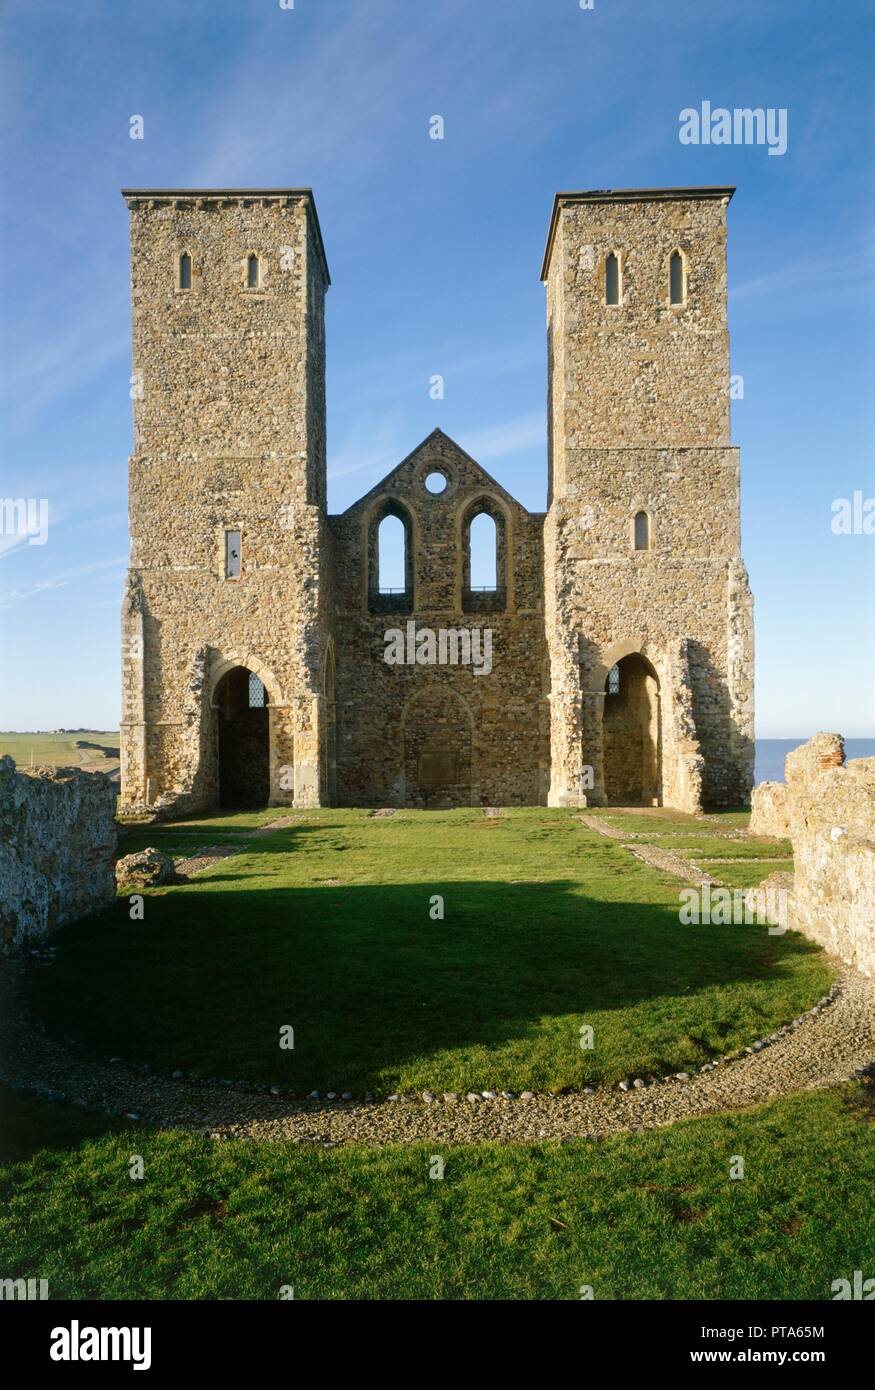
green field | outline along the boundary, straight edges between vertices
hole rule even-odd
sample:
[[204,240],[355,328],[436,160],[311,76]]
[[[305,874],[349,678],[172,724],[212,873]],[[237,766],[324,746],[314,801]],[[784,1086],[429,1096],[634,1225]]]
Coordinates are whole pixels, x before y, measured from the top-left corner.
[[18,767],[24,768],[31,765],[68,766],[78,766],[90,762],[98,762],[105,757],[118,759],[119,731],[88,731],[71,734],[0,732],[0,756],[9,755],[14,758]]
[[[260,834],[282,811],[231,814],[121,830],[120,853],[155,844],[180,859],[207,845],[234,845],[239,851],[190,881],[146,891],[144,920],[131,920],[128,892],[108,912],[53,934],[54,959],[32,958],[24,980],[29,1004],[50,1030],[130,1061],[310,1090],[558,1089],[689,1068],[771,1031],[818,999],[833,977],[826,956],[796,933],[772,937],[763,926],[685,927],[677,919],[681,884],[562,810],[399,812],[390,818],[328,808],[298,813],[293,825]],[[5,1118],[0,1150],[0,1263],[11,1276],[48,1278],[52,1298],[273,1299],[291,1285],[296,1299],[579,1299],[586,1285],[598,1299],[830,1299],[832,1282],[875,1262],[871,1219],[873,1086],[867,1078],[827,1092],[807,1092],[757,1108],[594,1141],[365,1147],[219,1140],[137,1125],[0,1089]],[[734,886],[790,865],[784,843],[736,838],[747,819],[736,812],[695,823],[686,818],[611,812],[610,823],[693,860],[732,859],[711,869]],[[279,1028],[295,1027],[295,1051],[278,1048]],[[595,1049],[580,1051],[583,1023],[594,1026]],[[143,1156],[144,1177],[131,1178],[131,1155]],[[445,1164],[443,1178],[432,1178],[435,1153]]]
[[[291,1285],[296,1299],[579,1299],[586,1284],[597,1299],[830,1299],[832,1280],[875,1268],[871,1197],[875,1174],[871,1084],[802,1095],[752,1110],[594,1142],[444,1147],[444,1178],[432,1179],[434,1146],[322,1149],[206,1139],[138,1128],[122,1132],[90,1116],[7,1095],[4,1106],[22,1138],[13,1164],[0,1171],[0,1262],[6,1275],[48,1278],[51,1297],[86,1299],[271,1299]],[[142,1180],[129,1176],[133,1152],[145,1160]],[[730,1160],[743,1156],[744,1178],[730,1179]]]
[[[257,839],[252,833],[280,814],[275,810],[133,829],[123,837],[123,853],[152,843],[179,857],[207,844],[236,843],[242,851],[188,883],[147,892],[144,921],[131,921],[127,894],[103,915],[55,934],[55,963],[34,965],[29,976],[30,1005],[51,1028],[104,1055],[212,1076],[278,1084],[294,1092],[325,1091],[560,1089],[688,1069],[751,1042],[807,1008],[827,989],[832,975],[823,953],[798,934],[770,935],[764,926],[694,927],[679,924],[679,881],[640,862],[618,844],[584,827],[573,813],[533,808],[488,819],[478,810],[403,812],[381,820],[358,810],[323,809],[305,813],[296,824]],[[294,1051],[279,1049],[280,1027],[294,1027]],[[581,1026],[594,1028],[595,1048],[580,1049]],[[434,896],[443,898],[443,920],[430,916]]]

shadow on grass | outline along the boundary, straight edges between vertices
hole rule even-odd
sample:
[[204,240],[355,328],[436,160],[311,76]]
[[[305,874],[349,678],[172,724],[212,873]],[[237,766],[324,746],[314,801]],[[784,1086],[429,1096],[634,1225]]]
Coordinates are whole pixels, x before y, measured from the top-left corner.
[[68,1150],[87,1140],[130,1127],[124,1121],[71,1106],[49,1101],[0,1084],[0,1165],[22,1162],[41,1150]]
[[182,854],[190,855],[197,849],[211,845],[240,845],[240,853],[253,854],[290,853],[296,849],[295,841],[301,836],[332,831],[347,832],[348,824],[323,821],[290,825],[272,831],[268,822],[261,822],[247,818],[241,825],[230,822],[183,821],[147,826],[119,827],[118,857],[140,852],[148,847],[153,847],[177,857]]
[[[817,947],[796,935],[778,937],[757,926],[683,927],[671,905],[593,899],[570,882],[519,883],[475,881],[369,885],[245,887],[231,874],[212,874],[208,880],[146,896],[144,921],[131,921],[126,898],[106,913],[54,935],[60,951],[54,964],[30,969],[28,986],[32,1007],[53,1031],[74,1037],[99,1053],[214,1076],[280,1083],[294,1090],[414,1087],[562,1087],[684,1067],[750,1041],[813,1002],[826,984],[826,968]],[[595,1049],[581,1048],[580,1028],[588,1023],[595,1031]],[[432,920],[429,907],[437,894],[444,899],[444,920]],[[294,1050],[280,1049],[280,1029],[294,1028]]]

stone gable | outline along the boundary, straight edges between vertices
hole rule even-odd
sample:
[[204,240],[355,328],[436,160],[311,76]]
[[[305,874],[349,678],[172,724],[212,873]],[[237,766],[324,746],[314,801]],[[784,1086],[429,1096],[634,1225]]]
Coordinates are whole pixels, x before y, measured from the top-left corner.
[[[253,804],[444,805],[663,803],[687,808],[744,802],[750,789],[753,756],[752,601],[740,553],[738,453],[730,444],[725,256],[727,188],[557,194],[544,265],[548,319],[548,512],[531,513],[439,428],[343,514],[326,509],[324,298],[330,279],[311,191],[289,190],[126,190],[131,211],[134,440],[130,469],[131,564],[123,611],[122,804],[176,813],[236,800]],[[404,528],[403,584],[381,588],[378,535],[387,517]],[[494,526],[496,568],[488,587],[472,580],[470,527]],[[425,487],[430,473],[444,476],[442,492]]]

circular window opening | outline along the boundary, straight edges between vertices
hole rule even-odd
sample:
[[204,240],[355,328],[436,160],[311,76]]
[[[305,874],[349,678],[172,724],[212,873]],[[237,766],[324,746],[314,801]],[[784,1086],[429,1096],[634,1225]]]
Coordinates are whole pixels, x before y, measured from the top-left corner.
[[448,481],[446,475],[438,471],[433,471],[426,476],[424,483],[426,490],[433,495],[440,495],[445,491],[448,485]]

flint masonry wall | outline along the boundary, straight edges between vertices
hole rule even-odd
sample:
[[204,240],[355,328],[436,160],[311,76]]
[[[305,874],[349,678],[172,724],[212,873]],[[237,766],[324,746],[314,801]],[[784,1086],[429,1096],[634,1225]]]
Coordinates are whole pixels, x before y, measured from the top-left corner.
[[[338,616],[337,710],[338,720],[337,775],[341,803],[351,805],[539,804],[545,800],[549,752],[547,743],[543,624],[541,516],[529,514],[457,445],[438,430],[358,503],[330,521],[335,538]],[[492,634],[492,671],[476,676],[472,665],[386,665],[386,630],[405,630],[408,622],[433,630],[489,629]],[[394,598],[374,594],[377,526],[388,510],[408,520],[409,592]],[[498,520],[499,590],[495,597],[470,591],[465,578],[465,540],[470,519],[483,506]],[[425,477],[441,472],[448,484],[439,496],[425,490]]]
[[4,946],[11,947],[45,936],[56,928],[106,906],[115,899],[116,787],[106,777],[72,768],[39,768],[26,772],[17,771],[12,757],[0,757],[0,929]]
[[844,747],[841,735],[820,733],[786,757],[784,784],[764,783],[754,789],[750,827],[752,834],[787,836],[792,840],[794,856],[793,888],[788,907],[788,923],[867,975],[875,975],[875,757],[844,762]]
[[[219,728],[224,750],[235,718],[222,681],[243,666],[264,682],[268,749],[257,752],[259,790],[266,780],[271,804],[604,804],[607,750],[612,797],[658,801],[696,812],[704,805],[744,802],[753,774],[752,600],[739,548],[739,458],[729,441],[724,188],[557,195],[543,271],[549,307],[549,512],[529,514],[462,450],[438,430],[364,498],[341,516],[326,515],[324,298],[329,276],[310,190],[131,190],[134,453],[129,464],[131,566],[123,606],[122,804],[171,814],[212,807],[221,793]],[[408,622],[437,631],[489,628],[493,634],[493,673],[476,677],[470,667],[386,666],[384,633]],[[477,593],[465,582],[467,527],[477,507],[499,523],[500,583],[496,595]],[[403,596],[375,595],[378,523],[386,509],[405,519],[411,568]],[[626,713],[605,734],[606,679],[619,662]],[[227,579],[225,531],[243,536],[240,578]],[[669,258],[682,253],[685,297],[669,303]],[[605,257],[618,256],[621,301],[607,305]],[[650,517],[650,547],[633,547],[634,515]],[[448,489],[434,497],[422,485],[427,471],[443,468]],[[190,257],[191,287],[180,283],[180,256]],[[248,763],[242,744],[221,765]],[[248,257],[258,256],[258,277],[249,283]]]
[[[662,800],[691,811],[704,804],[741,804],[748,797],[753,765],[753,657],[752,600],[740,553],[738,452],[730,446],[728,337],[726,323],[725,215],[731,189],[558,195],[544,268],[548,296],[550,505],[545,531],[545,599],[551,674],[552,802],[577,802],[582,763],[596,770],[592,801],[604,801],[602,724],[607,670],[630,652],[643,653],[657,675],[664,750]],[[669,259],[676,249],[683,257],[686,296],[679,306],[669,303]],[[612,251],[620,265],[620,304],[605,303],[605,261]],[[634,550],[634,516],[643,510],[650,520],[650,549]],[[687,685],[676,710],[678,673]]]
[[[328,276],[313,200],[307,191],[222,193],[130,191],[132,268],[134,452],[129,469],[131,556],[122,627],[123,658],[122,782],[124,807],[151,801],[185,811],[214,803],[217,793],[216,685],[224,670],[240,662],[260,676],[269,694],[271,802],[313,804],[322,800],[323,677],[331,616],[322,593],[325,548],[325,444],[324,297]],[[228,529],[242,532],[241,578],[225,578],[225,533]],[[180,255],[191,256],[191,289],[179,287]],[[247,285],[248,255],[258,255],[258,284]],[[294,782],[284,786],[280,770],[294,766]]]

